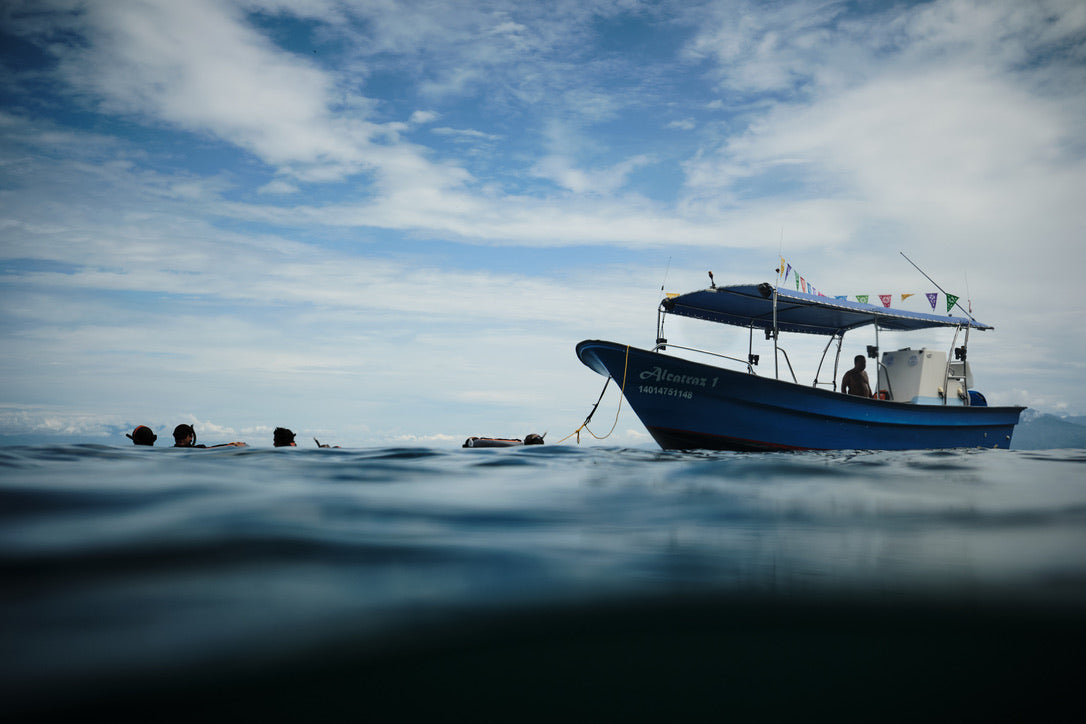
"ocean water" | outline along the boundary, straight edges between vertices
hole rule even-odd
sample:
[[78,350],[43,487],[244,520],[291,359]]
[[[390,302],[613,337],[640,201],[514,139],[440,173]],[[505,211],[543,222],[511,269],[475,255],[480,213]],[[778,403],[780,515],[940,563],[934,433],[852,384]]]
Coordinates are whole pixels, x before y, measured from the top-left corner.
[[92,712],[136,717],[305,719],[468,715],[509,721],[541,715],[630,719],[702,715],[780,720],[829,715],[847,719],[925,718],[986,721],[1018,711],[1038,713],[1078,696],[1086,637],[1086,450],[1011,451],[991,450],[743,454],[563,446],[463,450],[419,448],[183,450],[76,445],[0,448],[0,710],[6,720]]

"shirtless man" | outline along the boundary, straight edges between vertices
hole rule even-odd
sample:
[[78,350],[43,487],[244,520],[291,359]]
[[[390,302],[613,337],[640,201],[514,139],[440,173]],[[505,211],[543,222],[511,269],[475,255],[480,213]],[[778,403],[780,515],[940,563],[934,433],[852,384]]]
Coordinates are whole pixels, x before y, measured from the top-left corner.
[[868,375],[865,370],[866,364],[866,358],[862,355],[857,355],[854,360],[854,368],[846,372],[842,378],[841,389],[843,393],[858,396],[872,398],[872,391],[870,387]]

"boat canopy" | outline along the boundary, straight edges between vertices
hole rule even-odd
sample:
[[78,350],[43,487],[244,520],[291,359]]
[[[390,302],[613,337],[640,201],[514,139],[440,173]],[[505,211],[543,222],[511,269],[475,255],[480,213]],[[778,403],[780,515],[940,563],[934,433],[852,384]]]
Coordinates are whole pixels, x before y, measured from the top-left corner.
[[[831,335],[876,323],[881,330],[908,331],[938,327],[969,327],[980,330],[994,329],[973,319],[900,310],[784,289],[777,289],[776,324],[779,331]],[[715,287],[664,299],[661,303],[662,310],[667,313],[738,326],[772,329],[774,325],[774,287],[770,283]]]

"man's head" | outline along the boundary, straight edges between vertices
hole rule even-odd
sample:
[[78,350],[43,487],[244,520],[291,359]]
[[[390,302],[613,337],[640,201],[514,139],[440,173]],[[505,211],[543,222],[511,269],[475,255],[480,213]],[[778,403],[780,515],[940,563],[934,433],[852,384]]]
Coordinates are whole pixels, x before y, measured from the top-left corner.
[[195,444],[196,436],[194,427],[188,424],[181,424],[176,426],[173,432],[173,436],[175,441],[175,446],[190,446]]
[[854,358],[855,368],[859,370],[864,370],[866,366],[866,358],[862,355],[858,355]]
[[295,433],[288,429],[281,427],[276,427],[273,433],[273,443],[275,447],[291,446],[295,446]]
[[149,427],[141,425],[135,428],[131,434],[126,434],[127,437],[133,441],[135,445],[153,446],[157,437]]

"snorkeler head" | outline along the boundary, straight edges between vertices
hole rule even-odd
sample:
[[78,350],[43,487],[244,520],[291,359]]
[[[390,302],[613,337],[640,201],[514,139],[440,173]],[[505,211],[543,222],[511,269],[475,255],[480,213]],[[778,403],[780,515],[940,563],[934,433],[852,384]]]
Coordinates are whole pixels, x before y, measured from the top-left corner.
[[273,445],[276,447],[291,446],[295,446],[295,433],[288,429],[281,427],[276,427],[273,433]]
[[195,445],[196,439],[196,434],[193,426],[188,424],[181,424],[174,428],[173,435],[175,442],[175,447],[190,447]]
[[139,425],[134,429],[132,433],[125,435],[137,445],[153,446],[157,437],[149,427],[143,425]]

